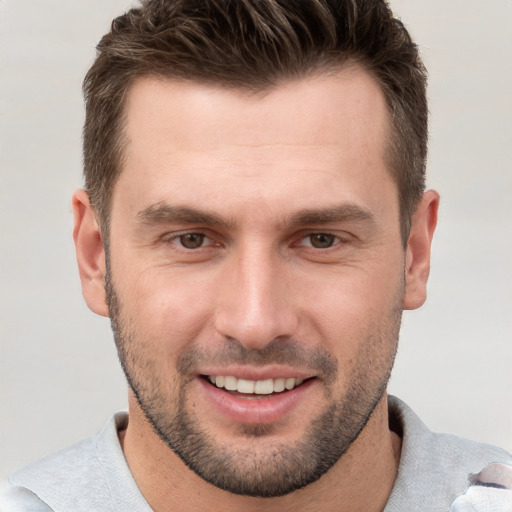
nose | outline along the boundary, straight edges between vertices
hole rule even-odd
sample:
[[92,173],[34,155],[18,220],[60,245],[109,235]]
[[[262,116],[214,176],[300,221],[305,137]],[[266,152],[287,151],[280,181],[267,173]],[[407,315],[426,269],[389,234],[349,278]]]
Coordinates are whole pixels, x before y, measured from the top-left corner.
[[286,262],[270,250],[252,247],[243,251],[226,261],[219,293],[215,320],[217,332],[223,336],[237,340],[248,349],[261,349],[275,339],[294,336],[298,323],[298,316],[295,310],[289,269],[286,268]]

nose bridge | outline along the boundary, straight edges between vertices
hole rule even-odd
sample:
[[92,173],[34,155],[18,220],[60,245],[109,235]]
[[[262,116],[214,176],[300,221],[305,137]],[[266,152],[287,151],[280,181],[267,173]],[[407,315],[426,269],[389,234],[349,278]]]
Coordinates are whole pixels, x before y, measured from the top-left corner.
[[236,339],[248,348],[261,348],[276,338],[293,335],[297,322],[289,290],[287,272],[283,271],[282,262],[277,252],[263,242],[245,244],[234,253],[227,263],[218,305],[216,320],[216,328],[221,335]]

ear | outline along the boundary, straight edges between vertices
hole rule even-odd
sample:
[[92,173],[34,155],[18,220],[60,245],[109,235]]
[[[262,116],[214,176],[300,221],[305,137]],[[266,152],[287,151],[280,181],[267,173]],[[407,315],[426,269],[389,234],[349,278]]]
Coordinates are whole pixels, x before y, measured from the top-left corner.
[[404,309],[410,310],[419,308],[426,301],[426,287],[430,269],[430,264],[431,244],[434,232],[437,222],[437,217],[439,202],[439,194],[432,190],[428,190],[423,196],[411,220],[411,225],[406,254],[405,283],[405,293],[403,303]]
[[106,263],[101,231],[94,211],[90,203],[87,193],[83,190],[77,190],[73,196],[72,203],[74,215],[74,226],[73,235],[83,295],[88,306],[92,311],[102,316],[109,316],[105,292],[105,283]]

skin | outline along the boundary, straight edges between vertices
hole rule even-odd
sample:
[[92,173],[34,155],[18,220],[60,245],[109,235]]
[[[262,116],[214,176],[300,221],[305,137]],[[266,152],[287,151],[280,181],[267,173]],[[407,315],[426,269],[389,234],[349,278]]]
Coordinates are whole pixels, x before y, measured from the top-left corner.
[[[372,77],[358,66],[350,66],[334,74],[317,75],[286,82],[266,92],[255,93],[145,78],[134,83],[127,98],[127,142],[124,168],[114,188],[110,232],[110,281],[121,307],[120,320],[129,349],[125,362],[138,382],[169,401],[163,408],[171,414],[181,385],[187,399],[185,410],[223,453],[252,453],[254,460],[264,461],[275,448],[288,449],[305,440],[313,421],[334,404],[341,404],[360,375],[369,387],[385,386],[396,348],[401,309],[414,309],[424,303],[430,262],[430,246],[437,218],[438,194],[429,190],[418,205],[405,251],[400,235],[397,188],[385,163],[388,114],[382,92]],[[389,430],[386,394],[382,395],[359,436],[321,478],[300,490],[276,498],[254,498],[232,494],[211,485],[190,470],[153,430],[134,395],[130,392],[130,422],[121,439],[127,461],[143,495],[154,510],[324,510],[376,511],[384,508],[396,475],[401,440]],[[256,420],[234,421],[212,404],[198,374],[276,375],[289,370],[313,379],[292,408],[266,424],[268,432],[261,436],[248,435]],[[99,315],[109,316],[105,287],[106,262],[99,223],[84,191],[74,194],[75,240],[84,296],[90,308]],[[270,346],[294,342],[308,354],[327,353],[338,369],[326,376],[303,361],[290,368],[286,363],[265,361],[263,367],[221,359],[231,339],[245,350],[261,353]],[[180,357],[194,349],[215,361],[178,372]],[[172,217],[163,205],[190,208],[213,215],[216,219]],[[191,251],[181,245],[183,233],[205,233],[204,245]],[[314,248],[311,234],[334,234],[332,247]]]

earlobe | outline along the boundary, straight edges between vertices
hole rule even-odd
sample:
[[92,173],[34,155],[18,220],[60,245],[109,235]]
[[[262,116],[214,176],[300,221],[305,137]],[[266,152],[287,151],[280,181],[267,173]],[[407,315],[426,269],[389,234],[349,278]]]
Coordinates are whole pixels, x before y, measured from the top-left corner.
[[430,268],[431,243],[437,222],[437,217],[439,202],[439,194],[432,190],[428,190],[424,195],[418,207],[411,220],[411,227],[407,246],[405,270],[405,291],[403,303],[403,308],[410,310],[419,308],[426,301],[426,289]]
[[94,211],[90,203],[87,193],[83,190],[79,190],[74,193],[72,201],[74,216],[74,228],[73,233],[83,295],[89,308],[100,316],[109,316],[105,292],[105,283],[104,279],[106,268],[105,255],[101,231]]

